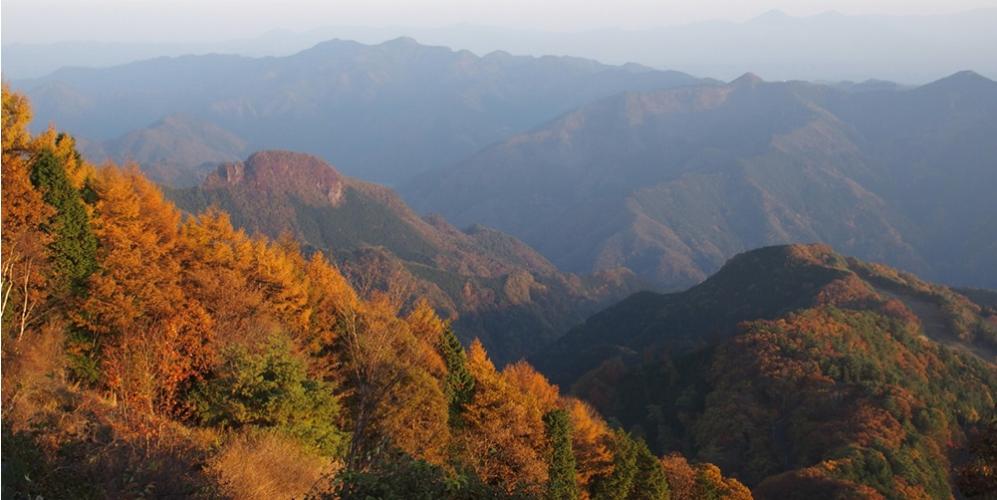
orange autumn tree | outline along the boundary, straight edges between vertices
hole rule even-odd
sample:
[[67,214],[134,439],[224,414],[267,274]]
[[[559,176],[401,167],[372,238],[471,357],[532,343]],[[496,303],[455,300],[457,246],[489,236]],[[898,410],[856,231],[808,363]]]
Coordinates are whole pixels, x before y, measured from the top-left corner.
[[574,398],[563,398],[562,403],[566,408],[571,422],[572,436],[572,446],[576,459],[579,484],[582,488],[583,497],[587,497],[587,493],[595,477],[609,475],[612,471],[613,464],[612,443],[612,434],[608,425],[589,404]]
[[344,311],[353,310],[359,308],[359,300],[356,293],[339,271],[328,262],[322,253],[317,252],[307,261],[305,274],[310,284],[308,291],[307,302],[310,311],[305,337],[300,339],[302,344],[317,361],[314,365],[322,378],[335,379],[337,383],[341,383],[340,377],[342,360],[338,356],[336,345],[341,340],[340,333]]
[[480,341],[474,340],[468,351],[468,368],[476,381],[474,397],[464,410],[463,415],[465,426],[462,441],[464,456],[478,476],[485,482],[499,486],[509,493],[521,490],[538,494],[547,480],[547,466],[544,459],[546,448],[545,435],[541,412],[538,403],[529,401],[527,395],[515,389],[495,368]]
[[387,447],[395,447],[415,457],[441,464],[449,441],[446,425],[447,403],[440,380],[432,376],[426,367],[440,363],[432,359],[437,355],[410,331],[408,322],[396,316],[396,306],[387,296],[375,295],[358,310],[346,310],[339,320],[344,377],[349,387],[348,399],[352,408],[352,435],[346,466],[355,471],[368,470],[377,460],[377,453]]
[[265,299],[264,294],[251,280],[256,265],[253,242],[243,232],[234,230],[226,213],[212,209],[196,217],[187,218],[182,227],[184,290],[203,304],[207,304],[213,319],[216,341],[226,345],[241,340],[251,342],[258,330]]
[[572,447],[576,462],[577,479],[583,499],[588,497],[588,489],[594,477],[611,473],[613,457],[611,449],[612,435],[609,427],[588,404],[574,398],[560,396],[558,387],[552,384],[532,366],[523,360],[503,368],[501,376],[511,389],[525,397],[523,401],[531,411],[545,414],[555,409],[562,409],[566,411],[570,422]]
[[[448,462],[451,437],[448,422],[448,400],[444,392],[443,379],[446,367],[432,342],[442,331],[444,324],[424,300],[401,321],[392,319],[388,323],[394,355],[392,362],[396,367],[399,379],[387,392],[383,403],[376,413],[377,427],[393,447],[413,457],[439,466]],[[385,295],[376,295],[367,305],[368,314],[383,314],[385,318],[394,318],[397,302]]]
[[719,469],[711,464],[691,464],[682,456],[678,454],[670,454],[660,459],[670,486],[672,498],[676,500],[693,500],[707,498],[713,498],[727,500],[750,500],[753,496],[748,488],[735,479],[723,477]]
[[525,396],[525,403],[531,405],[533,410],[543,414],[554,409],[558,405],[559,393],[558,388],[550,383],[546,378],[525,361],[519,361],[505,367],[502,371],[502,378],[514,391]]
[[48,288],[49,261],[50,253],[47,248],[53,237],[42,229],[55,214],[55,209],[44,202],[42,195],[32,184],[30,175],[33,163],[44,145],[36,138],[32,138],[27,126],[31,119],[30,104],[23,95],[13,92],[4,84],[2,90],[2,156],[0,166],[3,183],[0,217],[3,229],[0,250],[0,296],[2,300],[0,309],[5,335],[3,346],[5,354],[17,346],[7,338],[21,339],[25,331],[36,323],[50,298],[51,292]]
[[98,253],[100,268],[90,279],[89,294],[75,315],[76,324],[91,334],[90,338],[76,346],[86,356],[99,361],[100,369],[97,379],[115,395],[150,412],[173,409],[180,385],[208,367],[214,354],[211,348],[212,320],[202,304],[190,297],[182,287],[180,214],[137,169],[124,170],[108,167],[98,172],[94,184],[97,201],[94,208],[94,231],[100,242]]
[[468,350],[468,366],[475,379],[475,391],[473,400],[464,407],[464,429],[461,442],[465,444],[462,457],[470,463],[481,478],[508,491],[537,491],[537,486],[545,482],[545,462],[549,449],[543,429],[542,416],[554,409],[565,410],[570,422],[572,448],[581,498],[590,498],[594,479],[612,474],[614,465],[614,436],[608,424],[587,404],[574,398],[559,396],[559,390],[529,364],[522,361],[509,365],[499,373],[489,359],[483,346],[476,339]]

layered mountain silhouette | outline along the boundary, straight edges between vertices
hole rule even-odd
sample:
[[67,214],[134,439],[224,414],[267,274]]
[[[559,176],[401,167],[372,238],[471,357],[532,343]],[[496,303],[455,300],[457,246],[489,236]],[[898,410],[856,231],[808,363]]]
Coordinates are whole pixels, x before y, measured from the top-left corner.
[[482,55],[499,49],[518,54],[551,54],[581,56],[611,63],[633,62],[726,79],[733,78],[749,69],[777,79],[829,80],[883,78],[910,83],[922,83],[963,68],[974,68],[991,77],[997,74],[997,62],[979,47],[997,46],[997,36],[992,28],[997,24],[997,9],[987,8],[949,14],[905,16],[887,15],[853,15],[830,11],[801,17],[774,10],[743,21],[711,21],[637,29],[621,28],[558,32],[468,24],[434,27],[361,27],[333,26],[301,32],[274,30],[255,38],[204,43],[116,43],[77,41],[48,44],[3,43],[3,71],[10,78],[38,77],[64,66],[108,66],[161,56],[204,53],[229,53],[250,56],[274,56],[290,54],[335,37],[374,44],[405,34],[428,44],[467,49]]
[[82,153],[90,160],[96,162],[112,161],[120,164],[137,163],[150,179],[164,185],[178,187],[190,187],[198,185],[219,163],[237,161],[245,156],[247,145],[243,140],[217,126],[186,115],[170,115],[145,128],[130,132],[118,138],[100,142],[83,141],[81,145]]
[[678,289],[701,281],[735,253],[765,245],[795,242],[827,242],[849,254],[894,265],[946,283],[986,287],[997,285],[997,148],[997,83],[971,72],[963,72],[919,88],[857,91],[801,82],[765,82],[751,73],[725,85],[711,85],[619,94],[584,106],[542,126],[485,149],[457,165],[424,176],[401,190],[416,209],[441,213],[457,225],[480,222],[519,237],[567,271],[582,272],[624,266],[666,288]]
[[[642,90],[691,84],[699,81],[683,73],[653,70],[639,65],[608,66],[589,60],[564,57],[524,57],[497,51],[481,57],[468,52],[421,45],[406,37],[373,46],[335,39],[290,56],[253,58],[230,55],[164,57],[102,69],[65,68],[43,78],[13,82],[15,87],[25,90],[34,104],[36,129],[57,121],[64,130],[91,142],[126,142],[151,124],[157,135],[165,132],[158,122],[177,113],[221,129],[248,145],[245,151],[276,148],[306,152],[334,160],[345,173],[395,185],[419,172],[455,162],[479,149],[592,100],[626,90]],[[214,159],[214,150],[197,157],[182,152],[166,160],[189,168]],[[183,138],[184,130],[178,130],[178,137],[155,137],[153,142],[170,143]],[[144,164],[145,157],[132,158]]]
[[717,463],[751,486],[755,495],[763,498],[868,497],[950,496],[953,489],[949,481],[950,459],[966,442],[966,433],[983,424],[992,412],[997,382],[997,310],[980,299],[973,300],[947,287],[930,284],[911,274],[837,254],[825,245],[772,246],[737,255],[706,281],[684,292],[664,295],[643,291],[597,314],[531,359],[546,375],[662,449],[680,450],[692,457]]
[[497,363],[512,362],[545,346],[589,314],[637,289],[638,282],[630,272],[618,269],[584,277],[558,271],[549,261],[515,238],[480,225],[461,231],[438,217],[420,218],[388,188],[346,177],[320,159],[306,154],[267,150],[250,156],[246,161],[221,164],[199,187],[167,191],[180,207],[195,214],[214,206],[230,214],[233,223],[251,233],[262,233],[272,237],[291,236],[308,250],[326,252],[344,271],[361,293],[385,292],[402,308],[422,297],[447,316],[455,320],[455,329],[466,342],[479,336]]

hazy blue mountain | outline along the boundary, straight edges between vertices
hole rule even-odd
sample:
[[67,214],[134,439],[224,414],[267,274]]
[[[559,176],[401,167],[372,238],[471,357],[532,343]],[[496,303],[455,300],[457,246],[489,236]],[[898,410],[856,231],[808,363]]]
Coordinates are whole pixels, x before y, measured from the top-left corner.
[[[34,104],[36,129],[55,121],[67,131],[92,142],[110,141],[178,113],[222,130],[246,143],[249,150],[276,148],[306,152],[334,160],[346,174],[391,184],[400,182],[417,173],[454,162],[483,147],[592,100],[626,90],[646,90],[698,83],[697,79],[682,73],[652,70],[638,65],[608,66],[590,60],[562,57],[519,57],[499,52],[480,57],[466,51],[420,45],[407,37],[372,46],[346,41],[328,41],[291,56],[254,58],[231,55],[212,55],[154,59],[103,69],[63,69],[43,78],[13,82],[16,88],[25,90]],[[184,157],[191,167],[211,159]]]
[[170,115],[145,128],[129,132],[119,137],[101,142],[81,141],[81,152],[93,162],[113,161],[120,164],[139,163],[149,178],[163,185],[185,187],[198,185],[219,163],[237,161],[245,155],[247,145],[242,139],[216,126],[185,115]]
[[997,140],[997,84],[977,74],[966,71],[912,90],[874,90],[855,92],[801,82],[766,83],[750,73],[729,84],[620,94],[582,107],[536,129],[487,148],[459,164],[424,176],[401,191],[418,210],[439,212],[458,225],[476,222],[492,226],[521,238],[564,269],[577,272],[625,266],[669,289],[700,282],[732,255],[758,246],[795,242],[827,242],[851,254],[921,273],[927,278],[963,285],[997,288]]
[[347,39],[373,44],[407,35],[428,44],[447,46],[483,54],[498,50],[525,55],[563,55],[591,58],[611,64],[634,62],[658,68],[671,68],[703,76],[727,80],[752,70],[770,79],[839,80],[863,81],[874,78],[921,84],[965,68],[973,68],[990,77],[997,78],[997,61],[980,47],[997,46],[997,9],[981,9],[957,14],[910,16],[855,16],[831,12],[798,18],[775,10],[742,22],[712,21],[643,29],[604,29],[569,32],[552,32],[463,24],[433,28],[397,26],[382,27],[334,26],[300,32],[277,30],[252,38],[211,43],[184,43],[164,44],[73,42],[54,44],[4,44],[3,69],[8,78],[38,77],[65,66],[104,66],[160,56],[219,53],[253,56],[285,56],[332,38]]

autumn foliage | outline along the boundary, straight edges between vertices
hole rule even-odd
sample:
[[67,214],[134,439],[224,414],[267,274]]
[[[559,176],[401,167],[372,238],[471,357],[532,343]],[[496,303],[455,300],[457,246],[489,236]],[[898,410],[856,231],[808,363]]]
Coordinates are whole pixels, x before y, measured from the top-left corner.
[[[614,475],[631,474],[629,485],[645,480],[655,499],[667,497],[666,471],[643,444],[628,437],[630,460],[618,461],[619,435],[586,403],[567,396],[524,361],[497,369],[479,341],[464,350],[453,331],[424,300],[408,304],[371,292],[361,298],[323,253],[305,254],[290,237],[273,240],[236,230],[225,213],[214,208],[195,215],[181,213],[136,167],[90,166],[76,152],[72,138],[50,131],[34,137],[25,129],[31,114],[25,98],[3,89],[3,392],[4,488],[17,494],[57,498],[166,496],[255,498],[279,496],[413,498],[414,493],[435,498],[526,497],[601,498],[595,488]],[[624,461],[635,470],[617,470]]]

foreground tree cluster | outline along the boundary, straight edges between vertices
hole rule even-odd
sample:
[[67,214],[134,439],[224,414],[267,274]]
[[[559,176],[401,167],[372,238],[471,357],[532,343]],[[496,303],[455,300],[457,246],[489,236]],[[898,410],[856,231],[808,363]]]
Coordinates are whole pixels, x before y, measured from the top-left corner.
[[749,498],[749,490],[711,465],[691,465],[680,456],[655,457],[642,439],[612,428],[587,403],[566,396],[524,361],[498,370],[479,341],[465,351],[447,324],[424,301],[406,309],[386,295],[362,300],[335,267],[318,252],[306,257],[289,237],[274,241],[235,230],[225,213],[216,210],[185,217],[136,169],[88,165],[76,151],[73,138],[50,131],[33,137],[26,129],[31,113],[25,98],[3,89],[3,225],[2,258],[3,452],[5,493],[56,498],[199,496],[243,498],[303,497],[324,498]]

